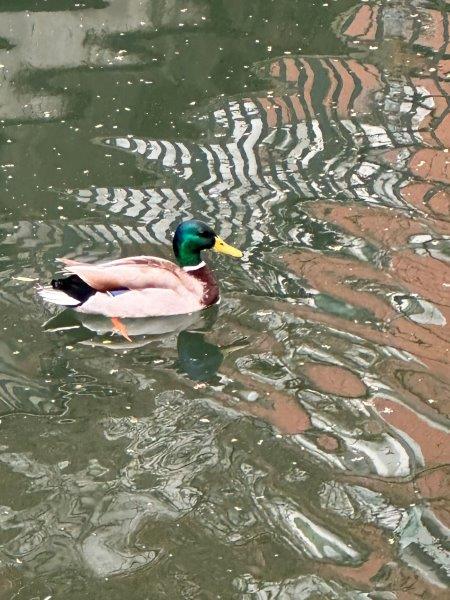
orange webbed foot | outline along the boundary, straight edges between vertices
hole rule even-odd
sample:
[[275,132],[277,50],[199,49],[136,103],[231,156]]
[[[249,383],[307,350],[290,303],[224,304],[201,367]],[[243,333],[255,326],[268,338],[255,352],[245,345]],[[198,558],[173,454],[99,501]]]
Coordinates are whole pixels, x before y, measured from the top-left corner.
[[118,332],[121,335],[128,341],[130,342],[132,341],[128,334],[128,332],[126,327],[119,318],[115,317],[112,317],[111,320],[113,327],[114,331]]

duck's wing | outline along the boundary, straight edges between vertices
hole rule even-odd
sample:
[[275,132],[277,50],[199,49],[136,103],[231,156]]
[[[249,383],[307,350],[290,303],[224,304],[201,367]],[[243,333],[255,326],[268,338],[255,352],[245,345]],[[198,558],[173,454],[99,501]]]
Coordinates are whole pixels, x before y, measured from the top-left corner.
[[59,259],[65,266],[65,272],[77,275],[95,290],[102,292],[122,289],[139,290],[154,288],[171,290],[181,295],[187,291],[193,294],[202,294],[202,285],[173,262],[156,257],[146,256],[124,258],[104,263],[94,264],[83,263],[69,259]]

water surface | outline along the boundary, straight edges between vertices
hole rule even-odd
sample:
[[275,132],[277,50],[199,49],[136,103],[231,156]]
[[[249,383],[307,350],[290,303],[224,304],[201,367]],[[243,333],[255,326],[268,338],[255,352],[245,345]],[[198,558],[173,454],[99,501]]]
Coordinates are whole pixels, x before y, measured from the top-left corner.
[[[0,247],[2,335],[0,341],[0,596],[8,599],[277,598],[373,599],[444,598],[449,582],[448,536],[450,247],[448,7],[444,1],[238,0],[104,0],[74,1],[12,0],[0,3]],[[131,344],[112,333],[102,318],[84,318],[43,305],[34,293],[35,282],[51,279],[58,256],[98,259],[145,253],[171,258],[170,240],[177,223],[188,216],[205,219],[229,242],[245,250],[244,261],[209,256],[220,280],[223,298],[219,308],[162,323],[149,320],[134,325]]]

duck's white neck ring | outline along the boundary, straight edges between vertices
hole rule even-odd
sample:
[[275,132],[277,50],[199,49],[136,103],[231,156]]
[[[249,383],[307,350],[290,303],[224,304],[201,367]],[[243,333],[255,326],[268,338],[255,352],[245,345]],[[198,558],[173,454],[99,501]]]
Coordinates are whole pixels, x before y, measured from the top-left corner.
[[198,264],[199,265],[188,266],[184,266],[183,269],[184,270],[188,272],[191,271],[197,270],[207,265],[206,264],[204,261],[203,261]]

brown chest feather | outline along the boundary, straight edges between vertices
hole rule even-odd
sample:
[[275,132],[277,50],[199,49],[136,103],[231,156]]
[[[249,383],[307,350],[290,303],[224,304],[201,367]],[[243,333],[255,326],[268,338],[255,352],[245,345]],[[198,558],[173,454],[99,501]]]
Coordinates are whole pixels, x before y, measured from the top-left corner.
[[203,284],[203,292],[202,303],[205,306],[209,306],[217,302],[219,298],[219,287],[212,271],[207,265],[200,268],[189,272],[189,275],[193,277],[199,281]]

